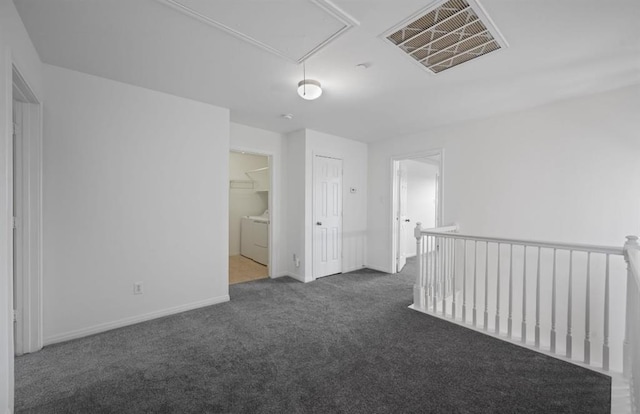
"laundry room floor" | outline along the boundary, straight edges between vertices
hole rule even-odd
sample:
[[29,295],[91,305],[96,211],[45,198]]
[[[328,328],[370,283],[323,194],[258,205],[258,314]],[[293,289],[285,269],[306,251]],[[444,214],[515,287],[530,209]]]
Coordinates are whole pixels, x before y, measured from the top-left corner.
[[238,255],[229,257],[229,285],[240,283],[256,280],[268,278],[268,268],[265,266],[252,260],[240,255]]

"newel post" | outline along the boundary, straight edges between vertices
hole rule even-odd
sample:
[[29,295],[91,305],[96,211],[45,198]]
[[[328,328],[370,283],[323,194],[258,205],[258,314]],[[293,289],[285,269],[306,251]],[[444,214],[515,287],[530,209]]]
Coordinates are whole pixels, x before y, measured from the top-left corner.
[[623,373],[626,378],[629,378],[631,371],[631,350],[629,342],[632,334],[634,316],[633,311],[638,304],[633,305],[637,298],[633,288],[635,284],[634,277],[632,271],[632,267],[629,256],[629,251],[634,250],[640,250],[640,245],[638,242],[638,236],[631,236],[626,237],[627,240],[624,246],[624,257],[627,264],[627,284],[626,305],[625,328],[625,334],[623,346]]
[[424,310],[426,309],[425,298],[425,288],[422,280],[423,268],[423,261],[424,259],[421,254],[422,250],[422,229],[421,222],[417,222],[414,231],[414,235],[416,239],[416,256],[417,260],[416,267],[416,281],[414,287],[414,308]]

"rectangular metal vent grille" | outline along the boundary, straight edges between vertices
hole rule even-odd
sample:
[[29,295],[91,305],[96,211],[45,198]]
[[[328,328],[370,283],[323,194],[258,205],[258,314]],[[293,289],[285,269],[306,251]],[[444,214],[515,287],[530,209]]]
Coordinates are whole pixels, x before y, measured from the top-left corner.
[[478,12],[465,0],[450,0],[445,2],[438,7],[429,11],[386,37],[392,43],[420,64],[434,73],[438,73],[501,48],[500,42],[496,39],[480,17]]

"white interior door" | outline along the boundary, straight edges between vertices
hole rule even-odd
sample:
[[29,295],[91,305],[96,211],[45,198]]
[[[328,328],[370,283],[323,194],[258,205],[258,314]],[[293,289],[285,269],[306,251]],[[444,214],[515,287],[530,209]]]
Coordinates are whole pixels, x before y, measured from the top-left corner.
[[315,155],[313,167],[313,229],[312,233],[313,263],[313,277],[317,278],[342,272],[342,160]]
[[408,187],[407,166],[401,161],[397,170],[398,190],[398,195],[397,218],[398,224],[397,261],[397,266],[396,271],[399,272],[403,269],[406,263],[409,233],[411,229],[409,224],[410,220],[407,216],[408,200]]

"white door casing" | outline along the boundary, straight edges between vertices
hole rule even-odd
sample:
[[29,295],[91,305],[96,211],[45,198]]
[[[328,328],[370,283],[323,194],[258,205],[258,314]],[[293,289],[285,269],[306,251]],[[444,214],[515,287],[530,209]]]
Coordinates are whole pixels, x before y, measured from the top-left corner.
[[15,327],[14,353],[19,354],[39,351],[43,345],[42,260],[42,111],[40,103],[19,71],[14,65],[12,74],[13,80],[13,119],[16,129],[13,180],[12,191],[14,195],[13,216],[16,217],[14,235],[14,304],[16,322]]
[[313,211],[312,215],[313,221],[312,225],[313,277],[317,278],[342,272],[342,160],[315,155],[313,166]]
[[21,355],[24,353],[23,348],[23,324],[22,318],[17,318],[18,310],[22,310],[22,299],[23,291],[22,287],[23,277],[23,264],[21,256],[23,238],[21,232],[17,227],[22,215],[22,176],[21,172],[22,168],[21,134],[22,120],[21,106],[17,101],[13,100],[12,115],[13,113],[13,225],[13,307],[14,317],[13,321],[14,343],[14,354]]

